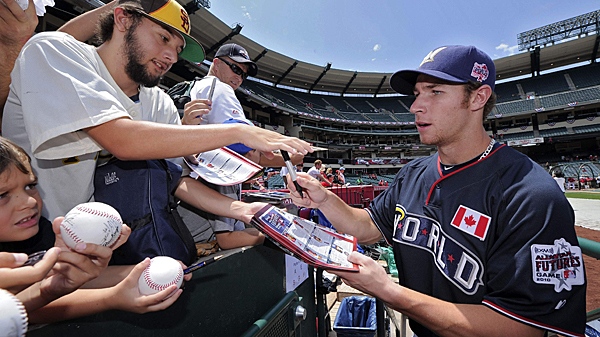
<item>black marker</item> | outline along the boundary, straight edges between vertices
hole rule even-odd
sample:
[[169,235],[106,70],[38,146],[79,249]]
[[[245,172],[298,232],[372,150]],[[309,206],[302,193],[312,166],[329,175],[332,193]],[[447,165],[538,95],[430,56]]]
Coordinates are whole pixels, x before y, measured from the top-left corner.
[[290,159],[289,154],[284,150],[280,150],[280,151],[285,162],[285,164],[292,179],[294,185],[298,193],[300,194],[301,198],[303,198],[302,188],[297,182],[296,168],[295,167],[292,163]]
[[209,264],[210,264],[223,257],[223,255],[219,255],[209,259],[193,264],[184,270],[184,274],[188,274]]
[[46,250],[43,250],[29,255],[27,261],[22,265],[25,266],[32,266],[34,265],[42,259],[46,252]]

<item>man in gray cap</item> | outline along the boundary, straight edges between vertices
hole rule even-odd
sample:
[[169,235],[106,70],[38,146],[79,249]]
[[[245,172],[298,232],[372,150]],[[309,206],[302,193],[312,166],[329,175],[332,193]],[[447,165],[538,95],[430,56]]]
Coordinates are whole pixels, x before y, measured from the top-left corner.
[[585,308],[586,288],[582,254],[574,228],[573,210],[557,185],[542,167],[508,146],[499,144],[489,137],[482,122],[494,107],[495,66],[489,56],[473,46],[444,46],[429,52],[418,69],[395,72],[390,81],[392,88],[402,94],[417,96],[411,108],[422,144],[437,145],[438,153],[414,160],[400,170],[392,184],[365,209],[352,208],[307,175],[299,173],[297,181],[304,190],[304,199],[293,190],[293,202],[300,207],[319,208],[339,231],[356,236],[361,243],[374,243],[384,238],[393,248],[399,281],[397,285],[376,261],[357,253],[350,254],[348,260],[359,265],[359,273],[332,271],[353,287],[383,300],[391,308],[409,316],[412,330],[418,336],[543,336],[545,331],[570,336],[584,336],[586,316]]
[[234,92],[248,76],[255,76],[258,70],[257,65],[252,61],[244,48],[234,43],[230,43],[221,46],[217,51],[206,77],[196,82],[190,92],[191,102],[186,104],[182,123],[190,125],[205,124],[220,124],[229,119],[245,119],[243,109]]

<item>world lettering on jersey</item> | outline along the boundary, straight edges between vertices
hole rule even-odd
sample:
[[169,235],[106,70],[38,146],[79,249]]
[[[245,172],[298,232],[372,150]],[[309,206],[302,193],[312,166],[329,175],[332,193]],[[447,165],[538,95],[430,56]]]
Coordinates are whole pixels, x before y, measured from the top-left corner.
[[393,241],[397,243],[414,247],[425,250],[431,254],[436,266],[445,277],[464,293],[470,295],[475,294],[479,286],[483,285],[482,279],[484,271],[484,266],[480,259],[473,253],[443,231],[440,225],[436,220],[422,215],[407,213],[404,207],[397,203],[395,211]]
[[580,285],[584,284],[584,277],[581,248],[577,246],[573,246],[563,238],[554,241],[554,245],[549,245],[535,244],[530,247],[531,251],[533,278],[534,282],[541,284],[553,284],[555,292],[560,292],[564,290],[570,291],[573,285]]

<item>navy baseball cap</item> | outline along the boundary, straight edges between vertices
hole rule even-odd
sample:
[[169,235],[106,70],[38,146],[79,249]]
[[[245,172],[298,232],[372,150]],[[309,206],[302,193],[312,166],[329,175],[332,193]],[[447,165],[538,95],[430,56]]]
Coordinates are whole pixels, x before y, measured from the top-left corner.
[[248,67],[248,76],[256,76],[258,69],[256,64],[250,59],[249,55],[245,49],[239,45],[234,43],[230,43],[221,46],[217,51],[215,55],[215,58],[226,56],[235,61],[239,63],[245,63]]
[[[244,155],[253,150],[253,149],[241,143],[237,143],[229,145],[226,147],[236,152],[241,155]],[[245,120],[231,118],[224,121],[223,120],[223,124],[242,123],[240,124],[253,125],[250,122]]]
[[397,93],[408,95],[413,95],[418,75],[423,74],[453,83],[459,83],[478,82],[489,85],[493,91],[495,87],[495,66],[492,60],[487,54],[473,46],[450,45],[437,48],[429,53],[423,60],[417,70],[402,70],[393,74],[390,79],[390,85]]

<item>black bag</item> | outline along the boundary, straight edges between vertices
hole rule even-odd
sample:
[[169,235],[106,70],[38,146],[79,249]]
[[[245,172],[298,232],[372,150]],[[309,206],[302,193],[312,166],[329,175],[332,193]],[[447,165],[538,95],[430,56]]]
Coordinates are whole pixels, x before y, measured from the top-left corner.
[[174,102],[175,106],[179,109],[184,109],[185,104],[191,101],[190,92],[196,81],[200,80],[202,77],[197,77],[192,80],[180,82],[176,84],[166,91],[166,92],[171,98]]
[[136,264],[142,261],[145,257],[164,256],[169,256],[179,260],[188,265],[195,261],[196,255],[195,245],[191,234],[181,219],[176,209],[177,205],[173,194],[181,175],[181,167],[166,160],[123,161],[113,158],[105,164],[97,167],[95,172],[94,183],[95,190],[94,195],[95,201],[103,202],[112,206],[119,212],[124,222],[133,230],[126,243],[114,251],[110,264],[122,265]]

